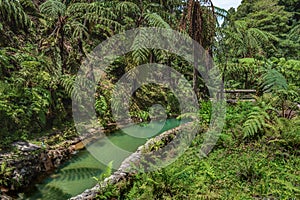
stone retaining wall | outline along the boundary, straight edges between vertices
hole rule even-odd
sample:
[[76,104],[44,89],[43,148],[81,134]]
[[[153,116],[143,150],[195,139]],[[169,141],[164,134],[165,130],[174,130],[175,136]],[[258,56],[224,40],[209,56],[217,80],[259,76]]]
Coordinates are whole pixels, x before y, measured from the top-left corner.
[[63,142],[53,146],[44,147],[37,145],[22,141],[16,142],[11,145],[15,146],[19,150],[16,152],[9,152],[0,154],[0,167],[4,162],[10,172],[6,174],[6,177],[0,177],[5,178],[6,184],[0,184],[0,196],[10,193],[15,193],[31,185],[34,180],[41,174],[52,170],[60,166],[63,162],[67,160],[79,149],[84,148],[84,144],[86,144],[90,141],[95,140],[103,135],[104,130],[98,130],[94,129],[90,130],[85,134]]

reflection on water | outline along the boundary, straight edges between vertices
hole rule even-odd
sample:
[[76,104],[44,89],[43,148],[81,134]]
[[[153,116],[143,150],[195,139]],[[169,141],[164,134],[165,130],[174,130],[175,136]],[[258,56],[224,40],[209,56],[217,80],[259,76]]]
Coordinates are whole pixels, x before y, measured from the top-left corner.
[[[25,194],[25,199],[30,199],[34,200],[41,199],[46,200],[50,199],[57,200],[64,200],[81,193],[86,189],[93,187],[97,183],[92,177],[99,177],[102,171],[107,167],[99,161],[88,151],[85,149],[80,151],[51,175],[49,176],[40,183],[35,185],[34,189]],[[136,126],[126,128],[125,132],[134,133],[129,135],[121,131],[116,131],[108,136],[109,141],[116,146],[129,152],[133,152],[140,146],[146,142],[147,138],[133,137],[140,135],[141,137],[144,135],[137,126]],[[105,156],[105,159],[109,161],[113,160],[114,165],[120,165],[123,160],[129,155],[125,154],[121,154],[115,157],[114,149],[102,139],[101,139],[88,146],[88,149],[94,152],[101,152],[101,156]],[[147,135],[158,126],[164,126],[156,135],[175,127],[182,123],[178,120],[174,119],[168,119],[165,123],[161,122],[155,122],[150,125],[152,126],[147,126]]]

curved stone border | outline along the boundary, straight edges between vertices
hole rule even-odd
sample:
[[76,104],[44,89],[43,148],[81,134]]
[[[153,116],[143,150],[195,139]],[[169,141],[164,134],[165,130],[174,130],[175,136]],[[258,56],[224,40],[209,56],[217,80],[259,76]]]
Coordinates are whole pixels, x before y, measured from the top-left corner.
[[115,184],[121,181],[122,180],[126,180],[129,174],[128,171],[131,171],[128,169],[132,169],[132,163],[139,163],[142,156],[141,156],[143,152],[150,152],[152,147],[159,141],[166,141],[165,146],[169,142],[170,142],[175,135],[176,138],[177,133],[184,128],[192,129],[193,127],[193,122],[189,122],[187,123],[172,129],[164,132],[156,137],[149,140],[143,145],[139,147],[138,147],[137,151],[132,154],[124,160],[118,170],[116,171],[110,176],[104,180],[101,184],[101,186],[98,184],[92,188],[86,190],[82,193],[74,197],[70,198],[70,200],[87,200],[95,198],[98,192],[101,188],[104,189],[109,184]]
[[[8,167],[12,169],[12,171],[7,180],[9,180],[9,186],[5,186],[0,184],[0,197],[3,197],[9,193],[12,195],[14,195],[19,192],[23,192],[21,190],[30,186],[34,181],[36,177],[54,169],[57,168],[64,162],[71,158],[74,153],[78,150],[85,148],[85,145],[97,140],[104,136],[105,134],[109,134],[117,130],[121,127],[127,127],[127,123],[125,121],[121,126],[117,126],[117,124],[113,123],[108,124],[106,128],[102,128],[100,127],[96,129],[92,128],[88,129],[86,133],[72,138],[44,149],[39,145],[32,144],[28,142],[22,141],[18,141],[11,144],[16,147],[19,151],[18,153],[10,152],[0,153],[0,167],[4,161]],[[59,132],[55,135],[63,133],[64,132]],[[7,198],[10,196],[6,196]]]

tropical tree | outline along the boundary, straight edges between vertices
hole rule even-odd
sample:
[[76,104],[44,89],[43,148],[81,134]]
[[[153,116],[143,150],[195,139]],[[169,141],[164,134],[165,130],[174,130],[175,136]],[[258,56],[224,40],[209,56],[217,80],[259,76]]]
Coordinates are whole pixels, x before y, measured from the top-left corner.
[[[196,41],[203,47],[205,51],[208,55],[212,56],[212,47],[213,45],[217,22],[215,13],[215,9],[213,5],[211,0],[189,0],[184,10],[183,17],[182,15],[180,26],[180,30],[185,31],[190,35],[192,39]],[[193,69],[193,88],[195,92],[199,95],[199,88],[198,90],[199,82],[199,74],[198,70],[194,67]],[[201,90],[202,97],[208,96],[208,92],[206,87],[202,85],[202,92]],[[194,62],[194,66],[199,66],[199,62],[195,57]],[[210,69],[206,69],[207,74]],[[208,58],[204,60],[209,60]],[[208,65],[210,64],[206,63],[208,67]]]
[[[284,57],[294,57],[295,49],[294,45],[289,46],[292,42],[286,41],[290,31],[295,23],[295,21],[293,18],[295,12],[289,12],[290,9],[284,6],[284,4],[280,3],[279,0],[244,0],[235,13],[231,17],[231,22],[238,21],[243,21],[246,25],[246,29],[255,28],[268,33],[278,38],[272,41],[272,45],[265,45],[263,49],[267,57],[280,57],[285,52],[287,48],[292,49],[289,53],[294,53],[290,56],[287,52]],[[272,49],[272,46],[277,47]],[[288,3],[285,5],[288,6]]]
[[248,23],[244,21],[235,21],[232,25],[224,30],[224,44],[229,46],[231,57],[240,58],[250,58],[257,57],[266,56],[265,46],[275,49],[275,47],[273,44],[274,41],[278,41],[278,38],[269,32],[261,30],[257,28],[249,27]]
[[[81,3],[62,2],[59,0],[48,0],[40,5],[40,10],[44,17],[45,32],[50,36],[43,41],[44,48],[55,47],[56,43],[59,48],[52,51],[59,53],[60,61],[56,64],[62,68],[62,75],[69,70],[66,69],[67,63],[70,64],[70,60],[68,60],[70,52],[78,52],[83,59],[85,52],[83,41],[87,41],[90,34],[100,30],[105,30],[105,32],[109,32],[120,29],[121,25],[115,20],[116,16],[107,2],[102,2],[98,1]],[[102,39],[104,34],[103,32]]]

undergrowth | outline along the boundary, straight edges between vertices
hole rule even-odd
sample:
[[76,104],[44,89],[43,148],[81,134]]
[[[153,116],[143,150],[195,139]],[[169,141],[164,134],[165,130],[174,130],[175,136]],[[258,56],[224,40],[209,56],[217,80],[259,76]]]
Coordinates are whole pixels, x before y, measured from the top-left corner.
[[[300,160],[299,156],[292,152],[285,152],[277,148],[273,145],[268,145],[257,142],[250,145],[244,145],[228,148],[219,148],[215,150],[205,159],[199,159],[198,154],[198,145],[194,145],[187,150],[185,154],[172,164],[165,168],[155,172],[141,173],[129,177],[128,180],[119,183],[110,188],[112,192],[104,198],[111,199],[251,199],[255,198],[260,199],[300,199]],[[200,138],[195,139],[200,141]]]
[[[173,163],[165,168],[155,171],[130,175],[127,179],[109,187],[105,192],[106,196],[103,196],[104,191],[100,192],[98,199],[140,199],[300,199],[300,179],[299,122],[299,118],[289,119],[281,118],[274,115],[273,108],[269,105],[263,104],[261,99],[254,104],[250,103],[238,103],[237,105],[228,107],[225,127],[214,149],[206,158],[200,159],[199,150],[203,141],[202,135],[196,136],[188,150],[178,159]],[[246,127],[253,123],[256,128]],[[276,126],[272,123],[275,119],[278,122]],[[205,113],[201,113],[205,118]],[[256,115],[259,119],[254,119]]]

